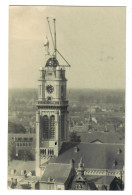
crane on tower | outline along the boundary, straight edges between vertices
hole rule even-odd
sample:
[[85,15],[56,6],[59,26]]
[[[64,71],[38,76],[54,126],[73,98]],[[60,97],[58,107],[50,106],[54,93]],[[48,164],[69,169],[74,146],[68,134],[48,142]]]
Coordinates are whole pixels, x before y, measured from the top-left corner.
[[[56,19],[51,17],[47,17],[47,19],[46,17],[48,25],[51,38],[54,50],[53,52],[53,56],[52,54],[53,58],[57,59],[55,58],[57,58],[57,54],[59,54],[61,58],[65,61],[66,64],[64,65],[59,65],[58,63],[58,66],[63,67],[71,67],[71,66],[65,58],[60,52],[57,48],[56,39]],[[49,55],[50,55],[49,50],[49,42],[47,36],[46,38],[46,42],[44,43],[44,47],[46,47],[47,53]],[[50,26],[51,20],[53,22],[54,26],[54,37],[51,29],[51,24]]]

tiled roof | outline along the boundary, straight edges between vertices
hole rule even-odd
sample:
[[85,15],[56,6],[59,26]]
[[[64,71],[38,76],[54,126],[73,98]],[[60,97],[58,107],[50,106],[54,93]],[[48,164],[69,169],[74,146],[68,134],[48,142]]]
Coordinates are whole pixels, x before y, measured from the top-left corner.
[[56,183],[65,183],[71,171],[71,165],[69,164],[63,164],[53,163],[49,163],[46,167],[46,168],[42,177],[40,181],[40,182],[44,182],[44,181],[48,182],[48,179],[51,178],[51,182],[54,181]]
[[77,135],[80,136],[81,142],[88,142],[90,143],[95,140],[98,139],[104,143],[124,143],[124,141],[121,137],[123,136],[119,135],[119,133],[115,133],[109,132],[110,133],[104,132],[97,132],[95,131],[90,133],[86,132],[87,133],[83,132],[78,132]]
[[[78,164],[82,156],[84,164],[85,169],[86,168],[103,169],[119,169],[123,168],[124,164],[124,145],[118,144],[97,144],[91,143],[93,144],[85,143],[81,143],[77,144],[78,148],[78,152],[75,152],[75,147],[72,147],[70,142],[70,148],[68,145],[69,143],[64,143],[60,154],[57,158],[51,159],[50,162],[61,163],[69,163],[71,159],[74,159],[75,163],[75,167],[78,167]],[[117,161],[117,164],[114,168],[113,166],[113,162],[116,161]],[[119,154],[118,155],[118,150],[121,149],[121,153]],[[73,143],[74,145],[72,146],[75,146],[75,143]]]
[[95,183],[96,184],[103,184],[101,185],[106,184],[110,184],[115,177],[116,176],[92,176],[86,175],[88,176],[85,176],[88,180]]
[[10,162],[8,168],[8,175],[11,175],[11,171],[12,169],[16,170],[16,171],[15,175],[18,176],[22,175],[21,174],[21,170],[26,170],[26,174],[27,173],[32,170],[35,170],[35,161],[26,161],[14,160]]
[[26,178],[21,179],[19,183],[22,184],[35,183],[39,181],[39,177],[35,176],[31,176]]

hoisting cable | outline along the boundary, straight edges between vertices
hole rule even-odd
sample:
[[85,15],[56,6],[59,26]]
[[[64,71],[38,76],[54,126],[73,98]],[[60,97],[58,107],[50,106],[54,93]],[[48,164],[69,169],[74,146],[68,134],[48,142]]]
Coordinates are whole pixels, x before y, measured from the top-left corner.
[[56,50],[63,59],[68,65],[70,68],[70,65],[67,61],[57,49]]

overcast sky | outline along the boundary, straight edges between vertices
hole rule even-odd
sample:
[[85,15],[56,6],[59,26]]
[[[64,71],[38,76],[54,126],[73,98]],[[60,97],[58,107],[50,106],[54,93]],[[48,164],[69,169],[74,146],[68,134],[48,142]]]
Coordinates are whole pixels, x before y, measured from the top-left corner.
[[[43,44],[47,34],[51,45],[51,44],[46,18],[51,16],[56,18],[57,40],[57,48],[71,65],[71,68],[67,68],[66,76],[67,76],[69,88],[91,88],[98,89],[103,88],[114,89],[118,88],[125,89],[125,32],[126,18],[125,7],[55,7],[33,6],[10,6],[9,11],[9,87],[14,88],[37,88],[37,80],[39,76],[39,67],[45,65],[45,51]],[[60,64],[64,64],[63,60],[58,59]]]

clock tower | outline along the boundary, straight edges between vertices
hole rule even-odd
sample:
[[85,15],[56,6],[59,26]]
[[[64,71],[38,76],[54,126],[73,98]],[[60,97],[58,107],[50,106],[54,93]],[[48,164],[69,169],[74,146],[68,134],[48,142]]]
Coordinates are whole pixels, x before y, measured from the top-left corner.
[[40,175],[40,172],[41,166],[45,161],[51,157],[58,156],[62,143],[67,140],[68,136],[68,109],[67,111],[68,106],[68,102],[66,98],[66,86],[67,80],[65,77],[65,69],[60,66],[58,60],[53,56],[54,57],[49,57],[49,58],[46,63],[44,69],[42,66],[40,69],[40,77],[38,81],[38,99],[37,103],[36,122],[36,175]]
[[[41,176],[43,169],[43,164],[48,160],[53,157],[58,156],[63,142],[67,141],[68,137],[68,129],[69,125],[68,112],[68,103],[66,95],[66,88],[67,80],[65,77],[65,67],[70,67],[69,63],[65,59],[56,47],[56,32],[55,19],[51,20],[54,22],[54,40],[51,30],[49,18],[46,19],[48,23],[54,49],[52,56],[49,51],[49,41],[46,35],[46,41],[44,45],[47,53],[45,56],[46,59],[45,66],[40,68],[40,76],[38,82],[38,98],[36,106],[37,106],[36,119],[36,175]],[[68,65],[59,65],[56,55],[57,53],[60,55],[67,64]]]

